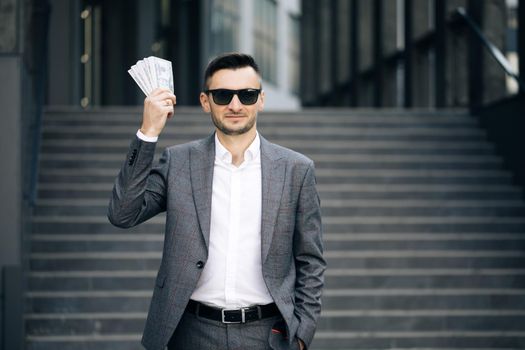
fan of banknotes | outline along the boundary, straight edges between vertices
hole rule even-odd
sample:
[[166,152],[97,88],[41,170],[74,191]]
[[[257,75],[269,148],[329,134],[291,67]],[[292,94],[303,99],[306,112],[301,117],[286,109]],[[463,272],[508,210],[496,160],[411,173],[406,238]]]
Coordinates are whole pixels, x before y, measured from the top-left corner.
[[174,91],[172,65],[170,61],[160,58],[154,56],[150,56],[139,61],[128,70],[128,72],[147,97],[154,89],[161,87],[169,88],[172,92]]

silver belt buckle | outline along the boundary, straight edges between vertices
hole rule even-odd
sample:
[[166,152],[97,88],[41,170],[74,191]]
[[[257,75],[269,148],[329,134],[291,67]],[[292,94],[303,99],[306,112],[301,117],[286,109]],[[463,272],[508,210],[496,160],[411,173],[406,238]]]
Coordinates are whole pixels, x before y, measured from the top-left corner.
[[[245,323],[246,322],[245,317],[245,309],[248,309],[246,308],[242,308],[238,309],[222,309],[221,312],[222,319],[222,323],[229,324]],[[230,311],[238,311],[240,310],[241,312],[241,321],[227,321],[225,318],[225,312]]]

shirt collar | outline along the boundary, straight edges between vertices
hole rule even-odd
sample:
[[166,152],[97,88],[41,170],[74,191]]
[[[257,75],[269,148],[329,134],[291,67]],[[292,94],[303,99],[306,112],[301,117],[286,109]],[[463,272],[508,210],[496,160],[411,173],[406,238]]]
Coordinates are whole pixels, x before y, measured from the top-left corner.
[[[244,154],[244,161],[250,161],[255,159],[260,156],[260,138],[258,132],[256,132],[256,136],[250,145],[247,149]],[[222,145],[216,133],[215,134],[215,153],[217,158],[227,163],[232,163],[232,156],[230,152]]]

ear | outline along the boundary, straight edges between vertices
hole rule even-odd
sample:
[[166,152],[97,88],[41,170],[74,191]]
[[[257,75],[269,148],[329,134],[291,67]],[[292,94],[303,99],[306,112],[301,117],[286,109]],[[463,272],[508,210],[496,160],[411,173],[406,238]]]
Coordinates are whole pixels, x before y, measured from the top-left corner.
[[210,113],[211,110],[208,95],[203,92],[201,92],[200,95],[200,100],[201,106],[204,112],[209,113]]
[[260,93],[259,100],[258,105],[259,103],[258,110],[259,111],[263,111],[264,107],[265,93],[263,89]]

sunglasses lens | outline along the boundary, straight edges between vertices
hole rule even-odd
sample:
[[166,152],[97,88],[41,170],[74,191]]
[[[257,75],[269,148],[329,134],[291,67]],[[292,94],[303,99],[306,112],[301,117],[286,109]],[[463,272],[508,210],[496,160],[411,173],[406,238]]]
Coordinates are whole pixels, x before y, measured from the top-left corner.
[[209,90],[212,94],[214,102],[218,105],[227,105],[232,101],[233,95],[237,94],[240,102],[245,105],[251,105],[257,103],[258,97],[260,90],[256,89],[228,90],[230,89],[216,89],[214,90]]
[[219,105],[225,105],[229,104],[233,97],[234,93],[233,91],[224,89],[218,89],[212,92],[214,102]]
[[258,98],[259,92],[258,90],[250,89],[247,89],[239,91],[238,96],[241,103],[245,105],[250,105],[255,104]]

